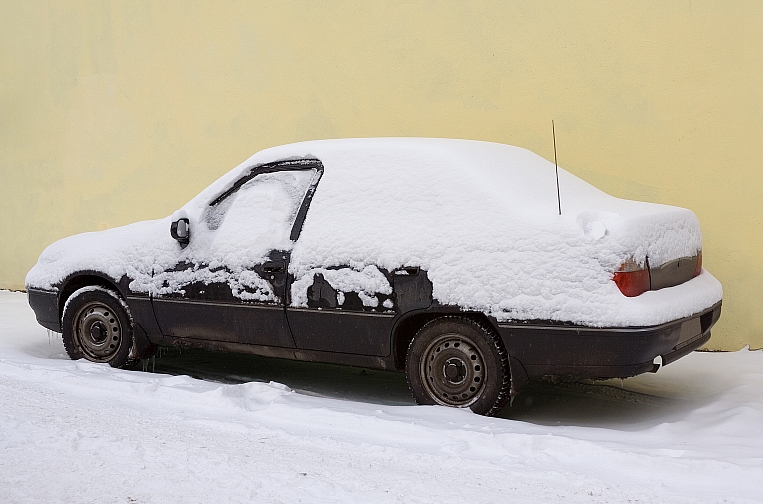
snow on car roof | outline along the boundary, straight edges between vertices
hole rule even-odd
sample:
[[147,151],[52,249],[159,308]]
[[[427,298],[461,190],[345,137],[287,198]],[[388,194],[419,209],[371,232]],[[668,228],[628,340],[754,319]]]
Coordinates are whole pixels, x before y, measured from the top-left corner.
[[[344,268],[343,283],[350,277],[368,298],[389,288],[379,283],[378,267],[391,271],[404,266],[419,266],[433,283],[433,297],[441,303],[482,311],[502,319],[560,320],[595,326],[653,325],[690,315],[716,303],[722,296],[720,284],[708,272],[682,285],[625,299],[612,280],[612,274],[627,259],[656,266],[677,258],[695,255],[701,248],[700,225],[691,210],[614,198],[560,168],[559,173],[562,215],[558,215],[555,165],[526,149],[489,142],[445,139],[379,138],[311,141],[263,149],[201,192],[183,208],[198,231],[200,217],[210,203],[256,165],[297,158],[317,158],[325,168],[299,237],[293,248],[289,270],[294,276],[292,303],[298,306],[306,301],[297,289],[312,283],[313,276],[330,268]],[[165,228],[150,241],[154,258],[126,242],[120,248],[124,253],[107,253],[110,263],[99,266],[139,275],[152,259],[162,268],[169,268],[175,246]],[[135,287],[151,290],[151,277],[133,283]],[[92,253],[89,260],[96,265],[104,261]],[[57,266],[56,276],[73,265]],[[30,272],[29,281],[38,278]]]
[[[377,182],[380,187],[394,191],[400,184],[421,183],[423,190],[419,196],[436,193],[438,185],[454,178],[461,178],[470,185],[498,196],[504,205],[510,205],[519,212],[534,213],[542,209],[549,215],[557,215],[556,183],[554,165],[526,149],[502,144],[479,141],[431,138],[370,138],[309,141],[270,148],[259,152],[221,178],[193,200],[193,206],[202,206],[208,203],[211,196],[222,192],[252,167],[282,160],[298,158],[313,158],[321,160],[332,171],[366,177],[375,174],[382,178]],[[586,197],[613,198],[574,177],[568,196],[574,198],[568,202],[573,204],[578,201],[577,195],[584,191]]]

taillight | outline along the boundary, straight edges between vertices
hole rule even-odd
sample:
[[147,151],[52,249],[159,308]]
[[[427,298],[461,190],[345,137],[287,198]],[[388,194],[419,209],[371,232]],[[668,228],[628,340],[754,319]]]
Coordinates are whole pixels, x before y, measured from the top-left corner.
[[622,264],[619,270],[614,273],[614,280],[623,295],[630,297],[635,297],[651,289],[650,276],[647,264],[639,265],[634,261],[630,259]]
[[702,268],[702,251],[700,250],[698,254],[694,272],[694,277],[698,276],[701,272]]

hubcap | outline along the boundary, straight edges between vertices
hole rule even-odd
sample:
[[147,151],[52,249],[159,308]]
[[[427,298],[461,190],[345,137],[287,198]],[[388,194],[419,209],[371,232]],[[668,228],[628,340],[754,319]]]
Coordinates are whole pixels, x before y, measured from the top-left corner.
[[86,304],[79,310],[74,318],[74,334],[84,357],[91,361],[100,362],[108,361],[111,357],[119,351],[122,341],[122,329],[118,318],[108,306],[99,302],[92,302]]
[[453,357],[446,362],[443,371],[446,378],[451,384],[458,384],[462,382],[466,376],[466,367],[464,362],[459,357]]
[[102,343],[107,337],[107,328],[99,321],[92,324],[90,328],[90,335],[92,340],[98,343]]
[[437,403],[449,406],[466,407],[478,400],[483,389],[486,378],[486,371],[482,355],[478,348],[469,340],[458,334],[446,334],[434,339],[424,350],[420,366],[420,376],[429,394]]

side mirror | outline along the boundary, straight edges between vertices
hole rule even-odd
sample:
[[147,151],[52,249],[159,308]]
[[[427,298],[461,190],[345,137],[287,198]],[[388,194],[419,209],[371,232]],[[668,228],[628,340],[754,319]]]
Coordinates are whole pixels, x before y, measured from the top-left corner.
[[171,236],[180,243],[181,247],[185,247],[189,243],[190,237],[190,225],[188,217],[182,217],[178,219],[173,221],[171,225],[170,232]]

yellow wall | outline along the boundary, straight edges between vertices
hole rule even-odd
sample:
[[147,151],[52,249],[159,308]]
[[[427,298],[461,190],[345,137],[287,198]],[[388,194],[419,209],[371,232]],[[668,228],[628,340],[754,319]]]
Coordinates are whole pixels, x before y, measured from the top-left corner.
[[763,343],[763,1],[548,2],[396,2],[94,1],[0,1],[0,288],[22,288],[25,274],[45,246],[62,236],[168,215],[214,179],[256,151],[269,146],[306,139],[357,136],[439,136],[472,138],[520,145],[553,160],[550,124],[555,118],[560,165],[616,196],[686,206],[696,212],[703,226],[705,266],[724,283],[724,313],[709,346],[716,349],[761,348]]

